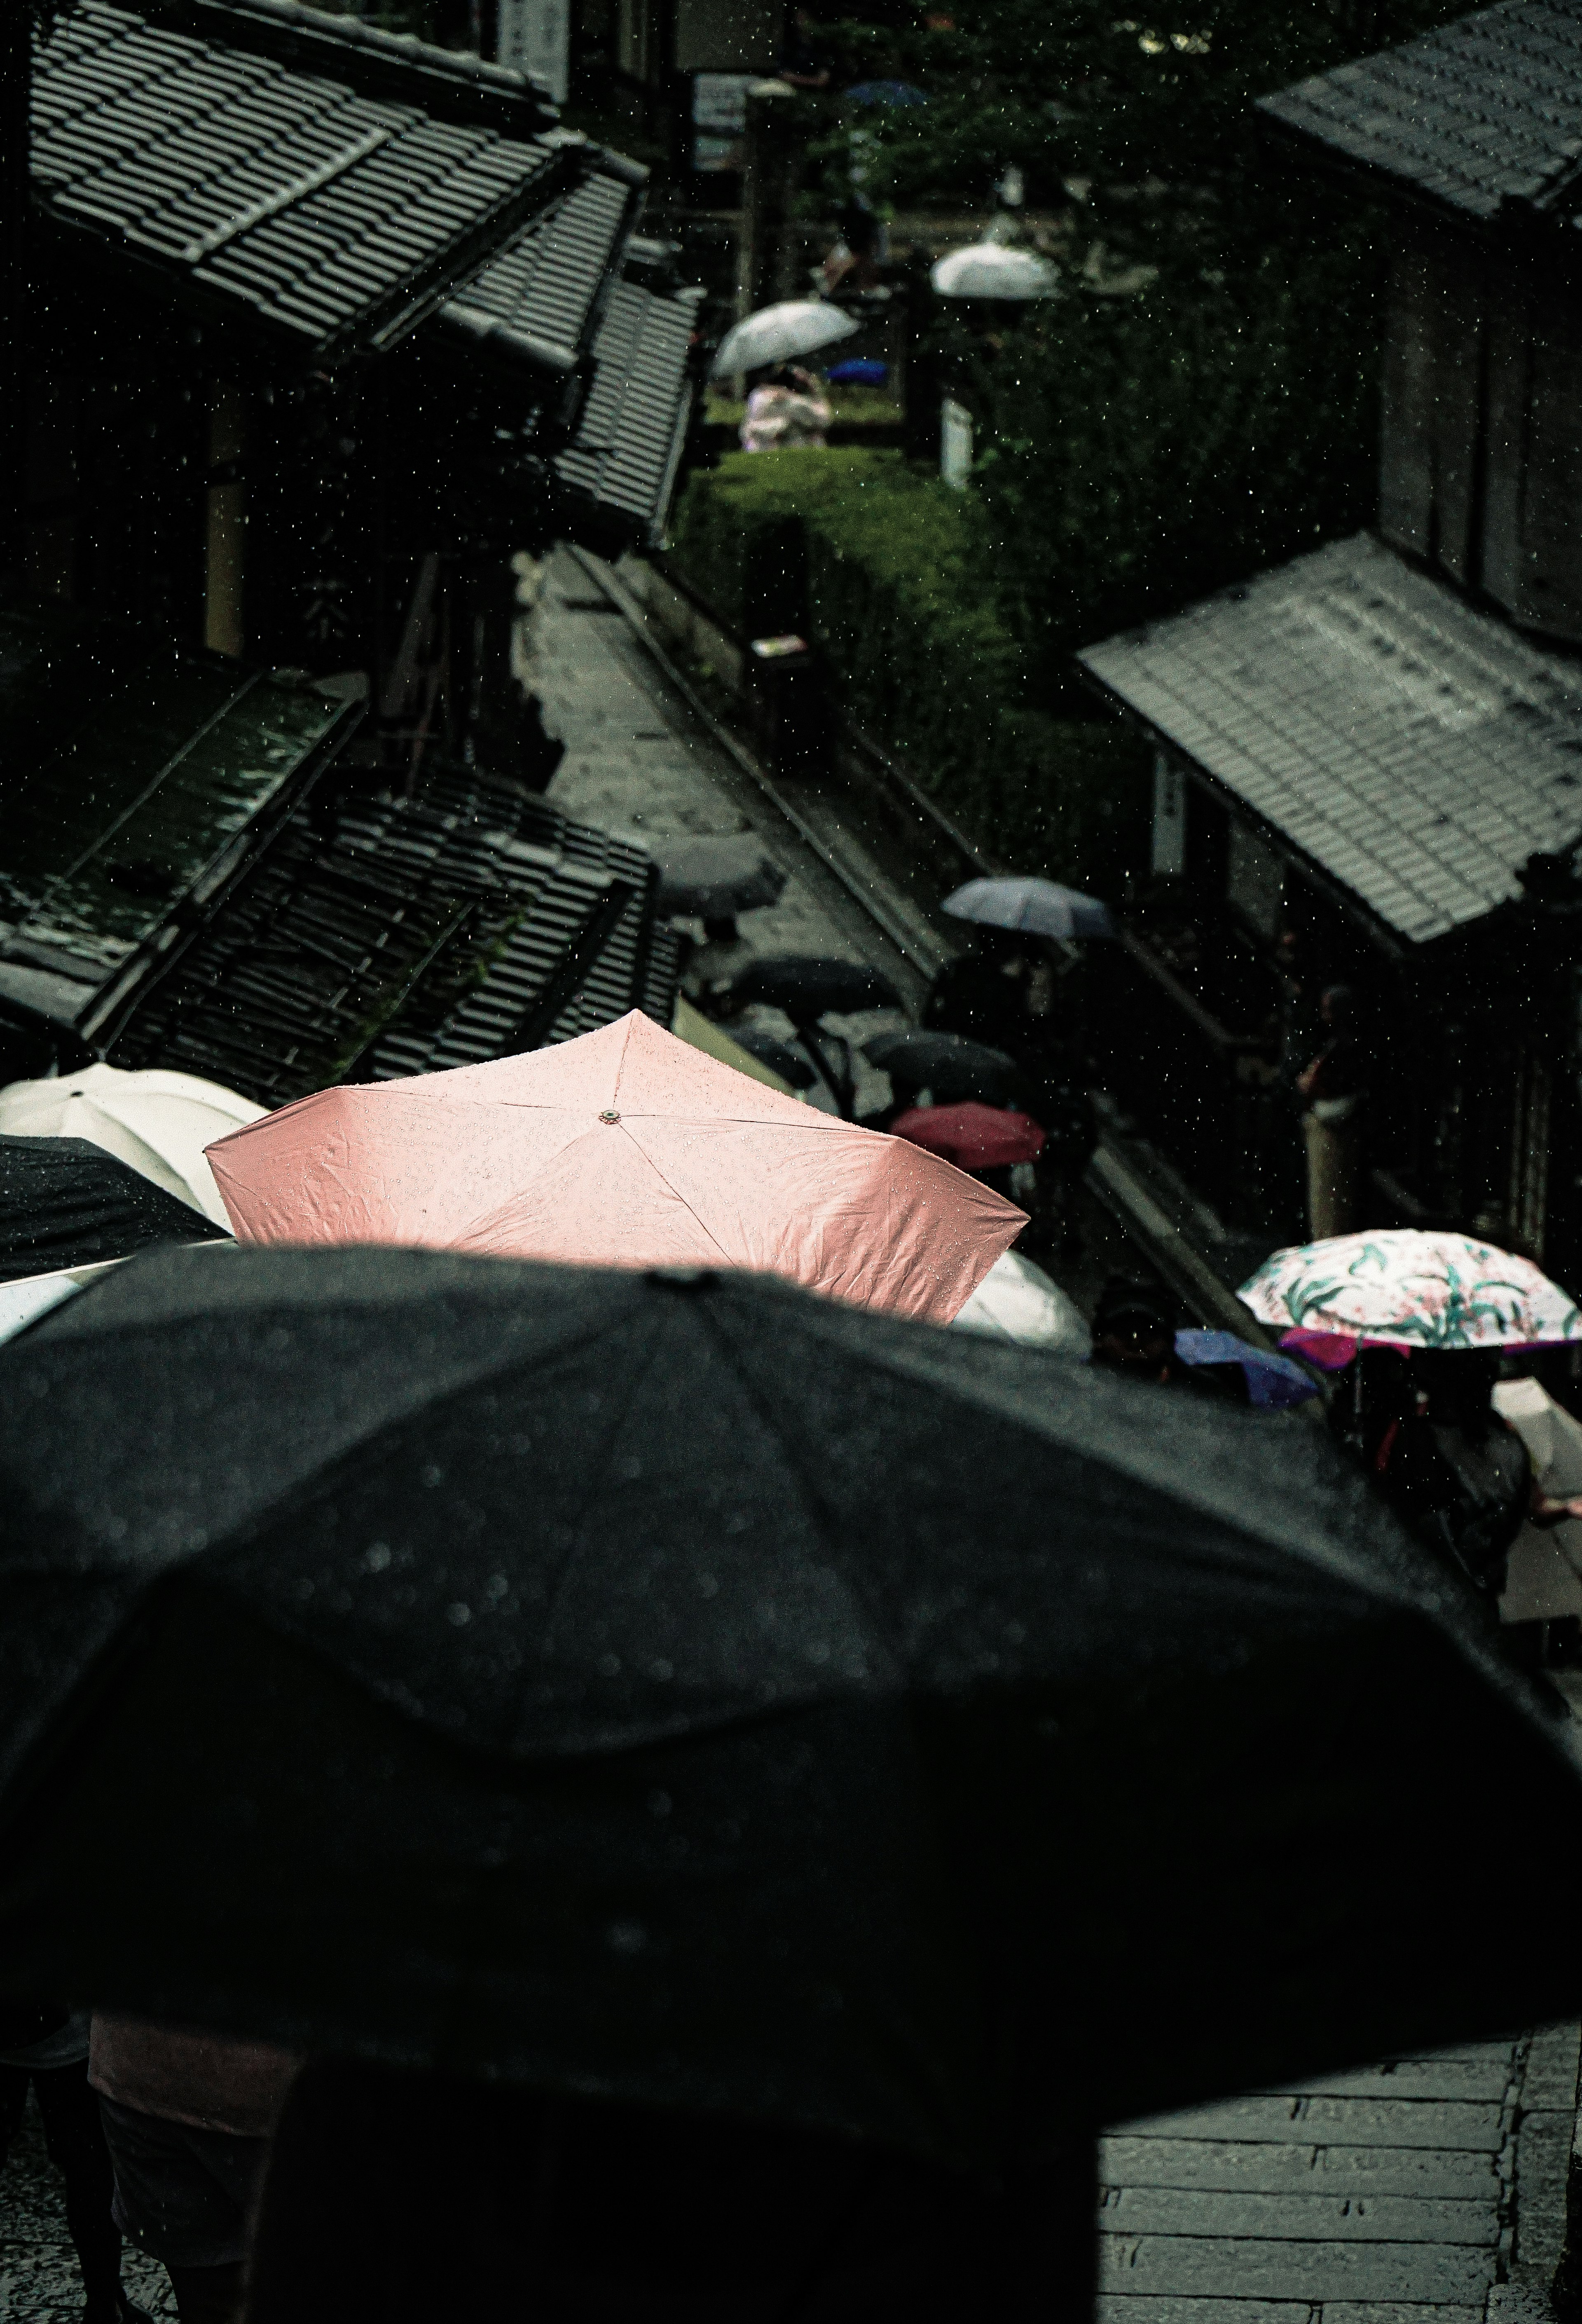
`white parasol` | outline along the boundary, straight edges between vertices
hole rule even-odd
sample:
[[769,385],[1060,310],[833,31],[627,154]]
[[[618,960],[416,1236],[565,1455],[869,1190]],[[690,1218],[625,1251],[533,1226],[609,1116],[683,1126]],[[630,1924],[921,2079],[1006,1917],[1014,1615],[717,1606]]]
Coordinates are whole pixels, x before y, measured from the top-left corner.
[[714,377],[743,374],[815,352],[856,334],[860,326],[840,309],[821,300],[786,301],[762,309],[734,326],[722,343],[711,367]]

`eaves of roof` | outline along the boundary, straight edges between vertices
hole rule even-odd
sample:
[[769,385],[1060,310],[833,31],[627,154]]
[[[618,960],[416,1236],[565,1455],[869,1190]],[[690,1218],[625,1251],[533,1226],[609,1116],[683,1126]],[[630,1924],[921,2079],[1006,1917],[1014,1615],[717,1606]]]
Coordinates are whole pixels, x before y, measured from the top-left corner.
[[561,377],[578,370],[587,355],[640,209],[648,172],[624,158],[586,145],[576,158],[577,180],[468,282],[453,291],[439,311],[443,324],[480,349]]
[[1582,148],[1582,0],[1504,0],[1396,48],[1339,67],[1257,101],[1255,116],[1262,129],[1299,146],[1308,157],[1382,192],[1421,205],[1474,231],[1485,230],[1511,201],[1541,204],[1574,176]]

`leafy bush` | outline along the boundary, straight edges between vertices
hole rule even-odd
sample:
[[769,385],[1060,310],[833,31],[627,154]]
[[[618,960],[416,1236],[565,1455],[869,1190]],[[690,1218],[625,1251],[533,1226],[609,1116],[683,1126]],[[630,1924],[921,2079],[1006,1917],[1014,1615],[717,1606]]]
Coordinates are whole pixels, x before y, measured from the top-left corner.
[[727,626],[744,635],[804,628],[822,651],[835,696],[864,731],[896,753],[951,816],[1006,859],[1113,894],[1139,844],[1145,805],[1143,753],[1121,731],[1091,718],[1054,718],[1030,706],[1025,652],[1002,621],[998,604],[998,549],[989,513],[976,494],[955,493],[891,452],[838,449],[737,455],[692,478],[673,518],[673,557],[681,572]]

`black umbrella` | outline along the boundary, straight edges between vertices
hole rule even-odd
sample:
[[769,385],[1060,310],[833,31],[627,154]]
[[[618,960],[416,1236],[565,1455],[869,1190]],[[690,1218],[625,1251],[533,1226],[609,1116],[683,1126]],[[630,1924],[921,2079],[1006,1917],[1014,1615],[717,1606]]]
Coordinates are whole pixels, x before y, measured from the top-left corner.
[[768,1065],[796,1090],[810,1086],[815,1079],[814,1068],[801,1051],[760,1028],[731,1020],[729,1030],[731,1039],[761,1063]]
[[781,1010],[790,1019],[806,1051],[830,1091],[842,1117],[851,1118],[855,1092],[850,1042],[819,1028],[823,1016],[903,1006],[894,988],[881,973],[864,964],[832,957],[783,955],[754,959],[731,983],[731,997],[734,1005],[763,1004]]
[[690,837],[657,843],[654,851],[661,873],[657,908],[663,914],[719,919],[777,902],[786,886],[787,875],[754,834]]
[[813,1023],[828,1013],[845,1014],[903,1005],[894,987],[880,973],[861,963],[837,958],[787,955],[757,958],[732,982],[733,998],[741,1004],[759,1003],[781,1009],[797,1024]]
[[[1582,1794],[1561,1730],[1482,1635],[1467,1592],[1414,1548],[1319,1433],[1117,1380],[1081,1366],[824,1303],[766,1277],[562,1270],[427,1253],[349,1250],[161,1255],[116,1272],[0,1352],[0,1987],[60,1990],[169,2018],[624,2100],[844,2131],[936,2157],[1003,2157],[1049,2135],[1318,2068],[1561,2015],[1578,2004],[1574,1913]],[[1473,1845],[1544,1868],[1543,1902],[1508,1944],[1453,1901]]]
[[118,1259],[158,1244],[226,1239],[224,1229],[91,1141],[77,1138],[0,1135],[0,1281]]
[[1003,1052],[954,1033],[911,1029],[880,1034],[861,1044],[869,1063],[888,1074],[896,1088],[911,1092],[931,1089],[937,1103],[975,1101],[993,1105],[1024,1103],[1028,1099],[1024,1077],[1014,1059]]

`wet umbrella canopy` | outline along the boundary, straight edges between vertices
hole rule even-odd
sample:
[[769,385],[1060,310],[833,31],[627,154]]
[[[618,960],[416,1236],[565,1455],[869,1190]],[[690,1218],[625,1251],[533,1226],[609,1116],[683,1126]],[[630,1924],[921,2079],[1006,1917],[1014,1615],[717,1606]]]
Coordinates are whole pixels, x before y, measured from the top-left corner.
[[715,918],[775,904],[785,890],[788,876],[753,834],[696,836],[664,841],[656,850],[661,875],[657,908],[665,914]]
[[927,1030],[908,1030],[878,1035],[861,1044],[869,1063],[888,1074],[894,1087],[909,1091],[931,1090],[937,1104],[972,1100],[993,1105],[1022,1102],[1026,1093],[1024,1077],[1015,1061],[1004,1052],[957,1034]]
[[776,955],[755,959],[732,985],[733,997],[741,1003],[759,1003],[782,1009],[796,1020],[812,1021],[827,1013],[847,1013],[902,1006],[893,985],[878,972],[857,961],[811,955]]
[[191,1206],[88,1139],[74,1137],[0,1135],[0,1280],[67,1269],[124,1257],[164,1242],[195,1242],[226,1233]]
[[[0,1570],[0,1987],[64,1989],[159,2015],[578,2091],[854,2131],[940,2157],[992,2157],[1045,2135],[1309,2068],[1562,2015],[1578,2000],[1571,1909],[1582,1797],[1559,1734],[1483,1640],[1456,1582],[1426,1563],[1325,1443],[1022,1351],[850,1311],[763,1278],[568,1270],[371,1250],[162,1254],[114,1272],[0,1352],[0,1464],[9,1523]],[[1512,1849],[1541,1849],[1551,1887],[1513,1945],[1443,1901],[1468,1830],[1496,1822]]]

